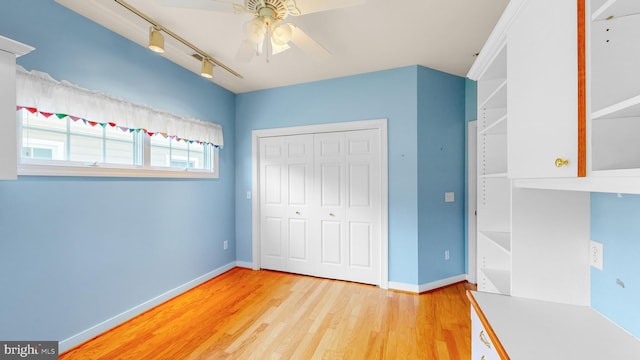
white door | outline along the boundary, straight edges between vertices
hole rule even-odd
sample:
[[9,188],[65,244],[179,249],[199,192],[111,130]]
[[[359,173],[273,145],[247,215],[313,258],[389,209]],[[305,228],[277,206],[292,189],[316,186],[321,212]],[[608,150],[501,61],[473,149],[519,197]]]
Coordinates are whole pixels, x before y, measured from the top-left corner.
[[302,274],[313,275],[315,261],[311,258],[318,253],[312,250],[311,236],[314,232],[312,219],[314,215],[315,206],[312,199],[313,175],[313,135],[301,135],[266,138],[260,139],[260,168],[261,234],[261,267],[267,269],[293,272]]
[[363,130],[265,138],[260,138],[261,268],[374,284],[380,284],[381,218],[381,158],[380,129]]
[[379,178],[381,162],[380,149],[380,138],[378,130],[360,130],[346,133],[346,216],[347,238],[347,280],[375,284],[379,283],[381,227],[381,179]]

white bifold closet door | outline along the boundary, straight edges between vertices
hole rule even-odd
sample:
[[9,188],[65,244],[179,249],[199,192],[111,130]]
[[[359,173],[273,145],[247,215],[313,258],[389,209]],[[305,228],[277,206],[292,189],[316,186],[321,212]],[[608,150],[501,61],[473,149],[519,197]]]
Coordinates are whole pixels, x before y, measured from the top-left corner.
[[379,130],[350,131],[260,138],[260,210],[261,268],[373,284],[380,284],[381,218],[381,183],[380,179],[381,151]]

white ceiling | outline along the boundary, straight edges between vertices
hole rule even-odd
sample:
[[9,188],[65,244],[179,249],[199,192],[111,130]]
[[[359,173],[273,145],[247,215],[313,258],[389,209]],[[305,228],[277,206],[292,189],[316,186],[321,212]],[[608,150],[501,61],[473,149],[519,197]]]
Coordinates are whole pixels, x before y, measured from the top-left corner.
[[[159,0],[126,0],[129,4],[242,75],[243,79],[237,78],[219,67],[215,68],[213,82],[235,93],[239,93],[413,65],[419,65],[461,76],[465,76],[501,14],[509,0],[366,0],[365,4],[295,17],[289,16],[286,20],[295,24],[333,54],[323,62],[313,58],[294,46],[290,50],[272,57],[267,64],[264,54],[245,63],[234,60],[243,36],[243,23],[252,18],[250,14],[201,10],[163,6]],[[58,2],[143,46],[147,46],[149,24],[126,10],[113,0],[55,0]],[[165,35],[165,52],[162,56],[196,73],[200,73],[200,63],[190,55],[194,52]]]

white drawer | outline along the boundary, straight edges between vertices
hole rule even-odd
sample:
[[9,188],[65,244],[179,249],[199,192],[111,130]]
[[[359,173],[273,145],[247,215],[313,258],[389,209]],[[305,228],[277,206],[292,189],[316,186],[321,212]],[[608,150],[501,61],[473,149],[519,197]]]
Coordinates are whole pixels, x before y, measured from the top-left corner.
[[500,357],[497,351],[473,306],[471,306],[471,333],[472,353],[471,360],[500,360]]

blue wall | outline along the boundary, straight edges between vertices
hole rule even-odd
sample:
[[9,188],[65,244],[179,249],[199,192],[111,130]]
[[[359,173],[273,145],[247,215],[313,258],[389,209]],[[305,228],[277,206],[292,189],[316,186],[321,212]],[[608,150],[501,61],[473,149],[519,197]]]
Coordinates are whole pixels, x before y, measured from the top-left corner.
[[[0,5],[0,34],[36,47],[35,51],[19,59],[18,63],[29,69],[37,69],[88,88],[168,111],[220,123],[230,145],[220,151],[220,180],[160,180],[138,179],[21,177],[17,181],[0,181],[0,330],[0,340],[49,339],[63,340],[198,277],[234,261],[234,135],[235,95],[49,0],[4,0]],[[230,240],[230,250],[222,251],[222,242]]]
[[[465,165],[465,83],[464,78],[421,67],[418,70],[418,167],[419,283],[423,284],[465,273],[466,254],[465,250],[464,233]],[[454,192],[456,201],[449,203],[444,201],[445,192]],[[449,250],[450,260],[445,260],[444,251]]]
[[236,201],[236,223],[237,255],[239,261],[251,261],[251,201],[246,199],[246,192],[251,190],[251,131],[256,129],[386,118],[388,119],[389,173],[389,280],[403,283],[418,284],[417,223],[418,202],[417,197],[417,79],[418,67],[413,66],[403,68],[248,93],[236,95],[236,152],[237,156],[236,173],[237,188]]
[[[600,193],[591,193],[591,239],[602,243],[604,251],[603,271],[591,267],[591,303],[592,307],[640,339],[640,312],[638,308],[640,301],[640,195],[623,195]],[[624,288],[616,283],[618,279],[624,283]]]

